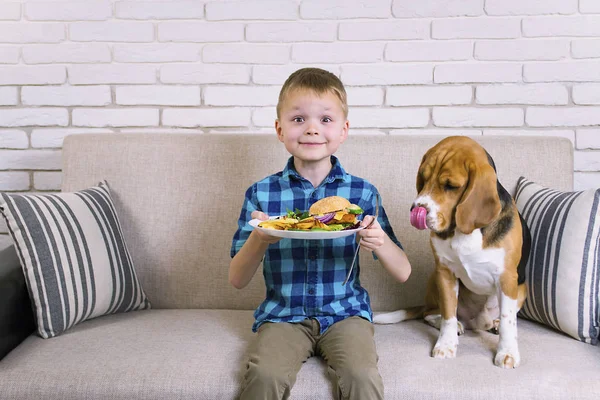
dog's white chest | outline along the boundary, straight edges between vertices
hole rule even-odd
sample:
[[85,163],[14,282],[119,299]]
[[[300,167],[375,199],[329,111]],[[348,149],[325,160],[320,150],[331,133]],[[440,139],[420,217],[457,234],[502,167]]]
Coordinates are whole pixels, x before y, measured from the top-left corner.
[[457,232],[452,238],[445,240],[436,237],[432,237],[432,242],[440,262],[448,267],[463,283],[468,288],[473,292],[479,294],[492,294],[496,292],[496,288],[500,275],[504,269],[504,264],[505,250],[502,248],[483,248],[483,238],[480,230],[476,229],[471,234],[467,235]]

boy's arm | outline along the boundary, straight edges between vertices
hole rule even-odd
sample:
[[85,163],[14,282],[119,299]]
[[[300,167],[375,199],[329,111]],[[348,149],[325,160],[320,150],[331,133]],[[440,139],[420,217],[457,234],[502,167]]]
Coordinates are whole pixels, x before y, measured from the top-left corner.
[[[362,238],[361,246],[369,251],[373,251],[384,268],[399,282],[405,282],[409,277],[411,273],[411,265],[404,251],[397,245],[390,238],[382,228],[377,219],[369,228],[360,231],[358,235]],[[374,216],[366,216],[360,225],[368,225]]]
[[[259,266],[269,245],[282,239],[281,238],[267,235],[262,232],[254,229],[240,250],[232,259],[229,269],[229,282],[238,289],[244,288],[251,280]],[[258,211],[254,211],[251,218],[257,218],[263,220],[269,219],[267,215]]]

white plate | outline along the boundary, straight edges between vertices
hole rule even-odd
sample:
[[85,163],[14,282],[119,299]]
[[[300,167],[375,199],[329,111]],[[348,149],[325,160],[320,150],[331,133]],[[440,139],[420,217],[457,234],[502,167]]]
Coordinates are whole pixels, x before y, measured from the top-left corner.
[[[262,230],[270,235],[278,237],[294,239],[306,239],[310,240],[333,239],[344,237],[351,235],[365,228],[361,227],[355,229],[351,229],[338,231],[303,231],[281,230],[262,228],[257,225],[262,221],[258,219],[253,219],[248,223],[256,229]],[[275,217],[270,219],[277,218]]]

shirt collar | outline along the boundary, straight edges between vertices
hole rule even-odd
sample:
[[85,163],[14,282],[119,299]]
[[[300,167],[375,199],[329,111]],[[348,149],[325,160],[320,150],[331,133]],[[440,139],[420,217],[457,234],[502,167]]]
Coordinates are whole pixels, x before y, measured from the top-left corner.
[[[328,175],[322,183],[330,183],[336,180],[340,180],[344,181],[349,179],[348,175],[342,166],[337,157],[332,155],[330,158],[332,167]],[[290,181],[290,178],[300,180],[307,180],[299,174],[296,170],[294,166],[294,162],[293,157],[290,157],[287,162],[286,166],[282,172],[282,178]]]

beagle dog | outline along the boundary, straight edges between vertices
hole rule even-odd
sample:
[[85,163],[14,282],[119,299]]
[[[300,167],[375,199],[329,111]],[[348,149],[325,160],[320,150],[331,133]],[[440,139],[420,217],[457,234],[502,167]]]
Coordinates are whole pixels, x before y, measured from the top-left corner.
[[526,298],[525,269],[531,242],[530,233],[511,196],[498,181],[494,161],[484,148],[471,138],[452,136],[444,139],[427,151],[422,160],[416,180],[417,196],[411,207],[411,224],[420,229],[430,228],[430,242],[435,262],[435,269],[428,282],[424,307],[420,307],[377,315],[374,319],[374,323],[393,323],[408,319],[424,317],[427,322],[441,331],[432,352],[434,358],[455,358],[459,336],[466,329],[490,330],[499,333],[499,342],[494,364],[503,368],[516,368],[521,363],[517,340],[517,313]]

